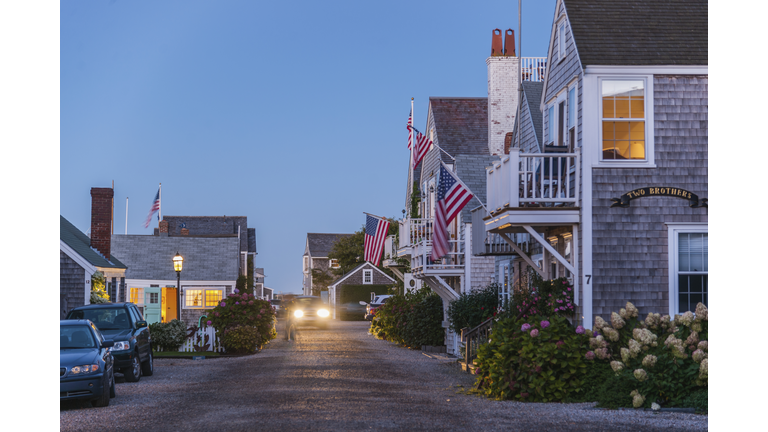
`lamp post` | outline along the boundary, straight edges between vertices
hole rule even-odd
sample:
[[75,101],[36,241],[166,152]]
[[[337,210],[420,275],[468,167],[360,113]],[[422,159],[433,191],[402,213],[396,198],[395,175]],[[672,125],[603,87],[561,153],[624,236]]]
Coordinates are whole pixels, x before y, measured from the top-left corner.
[[177,274],[177,319],[181,320],[180,312],[181,310],[181,295],[180,278],[180,274],[182,270],[183,264],[183,257],[178,253],[173,257],[173,261],[174,269]]

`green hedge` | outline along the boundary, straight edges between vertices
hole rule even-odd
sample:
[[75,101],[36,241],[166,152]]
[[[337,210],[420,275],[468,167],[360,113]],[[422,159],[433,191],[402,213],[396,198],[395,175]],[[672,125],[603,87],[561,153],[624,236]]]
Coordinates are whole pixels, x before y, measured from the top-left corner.
[[389,293],[389,289],[391,285],[364,285],[361,284],[357,285],[342,285],[336,288],[339,290],[338,304],[357,303],[360,301],[370,302],[370,293],[373,292],[377,295],[385,295]]

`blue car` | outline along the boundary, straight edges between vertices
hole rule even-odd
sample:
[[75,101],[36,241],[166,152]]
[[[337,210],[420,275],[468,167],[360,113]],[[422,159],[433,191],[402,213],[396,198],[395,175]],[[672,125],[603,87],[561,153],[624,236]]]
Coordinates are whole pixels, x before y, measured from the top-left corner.
[[90,400],[93,406],[100,407],[109,406],[110,398],[115,397],[114,361],[110,350],[115,343],[111,340],[105,340],[95,325],[89,320],[60,320],[60,400]]

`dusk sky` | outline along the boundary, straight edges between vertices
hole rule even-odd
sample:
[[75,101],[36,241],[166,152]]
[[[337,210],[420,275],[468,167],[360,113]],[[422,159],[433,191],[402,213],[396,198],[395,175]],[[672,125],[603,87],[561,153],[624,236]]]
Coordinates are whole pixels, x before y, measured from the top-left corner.
[[[208,2],[62,2],[60,12],[60,213],[85,233],[90,226],[90,188],[115,186],[114,233],[125,233],[126,196],[128,200],[128,234],[151,234],[157,219],[146,229],[142,226],[158,187],[162,182],[162,214],[181,216],[246,216],[257,237],[256,267],[265,267],[266,285],[277,292],[301,292],[302,257],[307,232],[350,233],[362,227],[365,212],[399,218],[404,205],[408,159],[406,122],[411,97],[415,97],[415,124],[421,128],[425,124],[429,96],[487,97],[487,67],[484,60],[490,55],[492,29],[518,28],[517,1],[262,2],[246,1]],[[546,56],[555,0],[524,2],[522,56]]]

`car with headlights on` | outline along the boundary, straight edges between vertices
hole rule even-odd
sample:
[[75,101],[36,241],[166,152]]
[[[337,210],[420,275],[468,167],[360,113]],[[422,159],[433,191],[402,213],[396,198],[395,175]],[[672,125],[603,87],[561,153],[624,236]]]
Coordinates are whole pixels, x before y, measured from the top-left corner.
[[102,304],[94,304],[78,307],[69,312],[66,319],[86,319],[91,321],[105,337],[115,342],[111,350],[115,363],[115,370],[124,375],[126,382],[138,382],[141,376],[153,376],[153,358],[151,344],[151,335],[147,324],[137,306],[132,303],[104,303]]
[[110,350],[114,342],[105,338],[90,320],[60,320],[60,400],[90,400],[94,407],[104,407],[109,405],[110,398],[115,397],[114,360]]
[[288,322],[288,329],[292,326],[312,326],[324,329],[328,329],[331,318],[329,306],[323,302],[321,298],[316,296],[298,296],[286,304],[284,304],[286,308],[286,315]]

